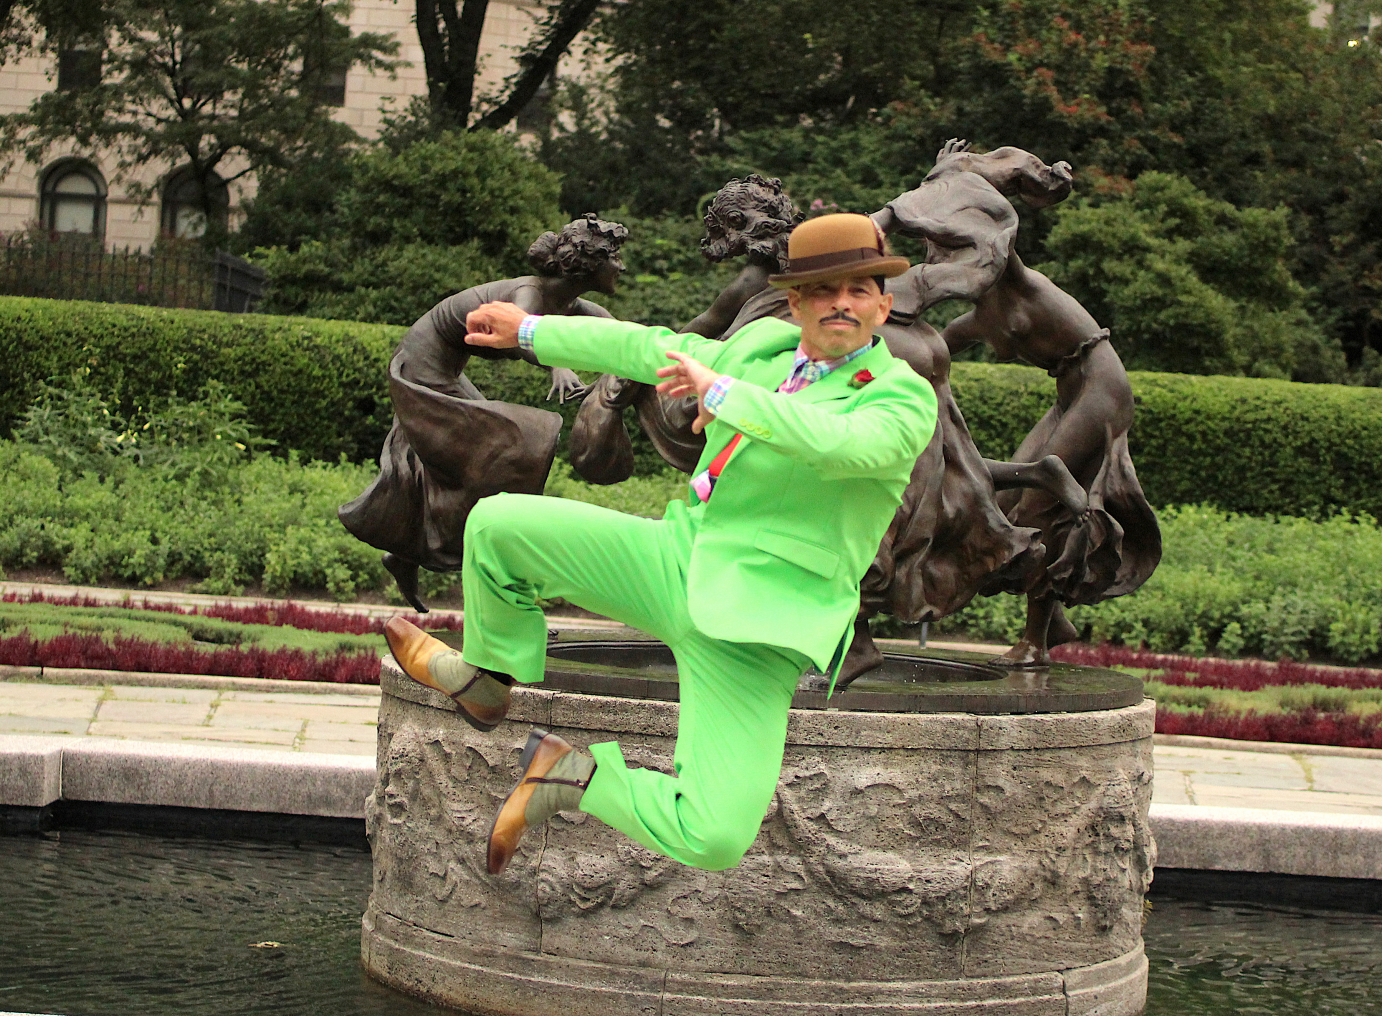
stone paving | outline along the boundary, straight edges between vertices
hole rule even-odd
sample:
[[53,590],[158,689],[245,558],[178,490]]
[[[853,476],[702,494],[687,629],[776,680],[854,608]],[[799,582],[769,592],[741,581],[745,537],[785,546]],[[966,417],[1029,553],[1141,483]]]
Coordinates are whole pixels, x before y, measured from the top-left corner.
[[[351,695],[119,685],[73,685],[28,682],[13,675],[0,681],[0,737],[6,734],[55,734],[361,756],[374,755],[378,691],[356,687]],[[1336,754],[1329,749],[1292,751],[1287,746],[1263,746],[1262,750],[1245,749],[1242,741],[1227,747],[1173,743],[1193,739],[1159,738],[1154,751],[1156,777],[1153,802],[1163,805],[1382,816],[1382,751]],[[252,597],[230,597],[0,581],[0,592],[39,592],[52,596],[82,595],[115,603],[130,598],[194,605],[264,602]],[[382,616],[400,612],[395,606],[297,601],[304,606]],[[552,617],[551,627],[620,627],[609,621]],[[983,652],[1001,651],[1000,647],[952,643],[932,643],[947,648]]]
[[84,735],[156,742],[197,743],[337,754],[374,755],[379,695],[320,694],[110,685],[83,686],[6,681],[0,684],[0,733]]
[[[117,684],[82,686],[9,680],[0,682],[0,734],[58,734],[186,744],[209,744],[300,752],[373,756],[379,693],[361,688],[354,694],[268,692],[198,688],[140,687]],[[1382,751],[1350,758],[1304,751],[1296,754],[1160,744],[1154,748],[1156,774],[1154,801],[1159,804],[1266,809],[1285,811],[1382,816]]]

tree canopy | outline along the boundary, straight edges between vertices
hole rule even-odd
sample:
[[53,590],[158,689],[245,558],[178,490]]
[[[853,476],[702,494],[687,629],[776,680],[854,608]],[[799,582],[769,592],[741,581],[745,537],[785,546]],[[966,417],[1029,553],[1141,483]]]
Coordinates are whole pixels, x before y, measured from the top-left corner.
[[266,311],[409,325],[443,297],[484,281],[529,273],[525,252],[539,233],[560,226],[559,177],[518,148],[513,137],[493,131],[446,132],[433,140],[419,140],[395,149],[384,143],[364,147],[341,160],[328,189],[321,191],[311,217],[292,214],[302,190],[298,178],[277,176],[269,182],[251,210],[245,231],[262,245],[252,256],[267,269],[271,283]]
[[[544,158],[564,175],[563,205],[570,210],[628,205],[639,215],[688,214],[728,176],[753,171],[782,177],[799,204],[865,211],[919,182],[947,137],[967,137],[982,150],[1010,144],[1074,165],[1078,193],[1113,196],[1147,172],[1175,174],[1212,201],[1267,210],[1285,245],[1277,247],[1312,322],[1357,366],[1367,349],[1382,346],[1382,37],[1368,37],[1368,14],[1382,12],[1378,0],[1342,0],[1323,30],[1308,23],[1313,5],[1301,0],[949,0],[911,5],[840,5],[817,0],[706,0],[689,8],[678,0],[640,0],[611,7],[595,27],[608,57],[604,80],[568,89],[566,117],[544,145]],[[1023,256],[1037,263],[1057,257],[1045,239],[1058,214],[1021,210]]]
[[153,185],[131,171],[143,166],[189,167],[210,225],[222,186],[242,177],[288,167],[298,159],[354,138],[353,130],[333,120],[320,92],[326,75],[358,65],[385,71],[394,68],[398,42],[377,33],[352,34],[346,24],[349,6],[346,0],[57,0],[26,8],[41,31],[26,43],[30,49],[51,54],[79,40],[100,50],[101,80],[90,87],[55,89],[38,97],[28,110],[0,117],[0,152],[19,153],[38,163],[58,144],[75,144],[80,150],[114,155],[116,174],[136,196],[147,197]]

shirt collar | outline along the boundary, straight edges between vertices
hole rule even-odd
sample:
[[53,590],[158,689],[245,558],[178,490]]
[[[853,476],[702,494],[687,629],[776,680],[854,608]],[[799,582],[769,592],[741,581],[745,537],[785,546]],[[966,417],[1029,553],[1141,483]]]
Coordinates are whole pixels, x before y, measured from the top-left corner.
[[797,348],[792,370],[792,376],[802,376],[812,382],[817,381],[833,371],[872,350],[873,342],[871,341],[841,357],[826,361],[812,361],[800,344]]

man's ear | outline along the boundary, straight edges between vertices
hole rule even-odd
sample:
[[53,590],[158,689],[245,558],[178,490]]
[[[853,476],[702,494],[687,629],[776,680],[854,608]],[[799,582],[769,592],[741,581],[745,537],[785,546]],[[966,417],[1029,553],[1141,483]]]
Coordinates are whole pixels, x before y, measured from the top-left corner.
[[890,293],[885,293],[881,298],[878,311],[878,317],[875,323],[875,327],[880,327],[886,322],[894,301],[894,295]]
[[794,320],[800,323],[802,319],[800,313],[801,296],[800,291],[796,288],[790,288],[786,291],[790,311]]

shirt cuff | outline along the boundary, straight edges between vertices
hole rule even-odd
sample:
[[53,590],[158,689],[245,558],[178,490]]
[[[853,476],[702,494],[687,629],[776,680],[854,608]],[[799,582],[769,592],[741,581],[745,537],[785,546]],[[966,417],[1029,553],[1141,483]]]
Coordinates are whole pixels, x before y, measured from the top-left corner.
[[518,344],[521,349],[530,353],[534,351],[534,334],[541,315],[528,315],[523,318],[518,330]]
[[721,406],[727,394],[735,379],[728,375],[721,375],[707,391],[703,401],[704,409],[713,415],[718,415]]

